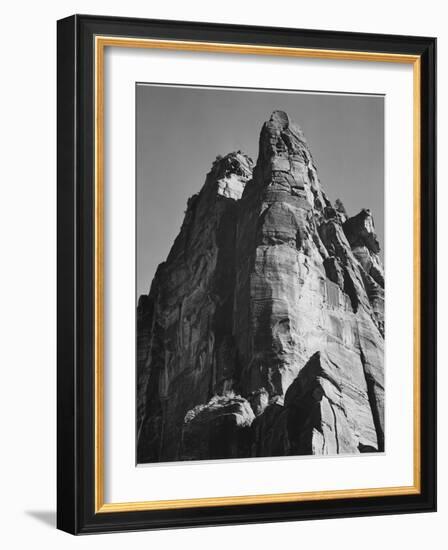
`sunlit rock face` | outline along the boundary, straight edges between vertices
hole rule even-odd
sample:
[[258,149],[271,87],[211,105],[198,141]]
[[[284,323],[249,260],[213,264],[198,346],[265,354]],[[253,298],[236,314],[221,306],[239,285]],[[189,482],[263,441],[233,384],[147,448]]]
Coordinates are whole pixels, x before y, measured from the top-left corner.
[[148,295],[140,297],[137,313],[137,461],[143,462],[315,454],[320,455],[349,454],[384,451],[384,275],[371,211],[365,210],[350,218],[339,200],[332,204],[321,186],[313,159],[301,129],[283,111],[275,111],[261,129],[257,165],[240,151],[216,159],[201,191],[189,200],[183,224],[165,263],[159,265]]

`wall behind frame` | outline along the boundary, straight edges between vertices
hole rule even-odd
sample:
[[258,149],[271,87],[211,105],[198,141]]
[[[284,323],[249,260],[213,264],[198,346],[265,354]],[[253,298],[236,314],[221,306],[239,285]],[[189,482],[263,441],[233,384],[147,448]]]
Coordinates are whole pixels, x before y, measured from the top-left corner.
[[[55,297],[56,201],[56,19],[77,13],[311,28],[364,32],[438,36],[439,143],[441,152],[448,149],[447,103],[441,99],[448,96],[448,32],[444,23],[443,4],[436,0],[397,2],[378,0],[373,4],[363,5],[354,0],[330,1],[300,4],[293,0],[278,0],[274,3],[228,0],[223,3],[171,0],[159,3],[111,0],[67,1],[61,4],[20,1],[6,4],[3,13],[5,24],[0,36],[3,66],[0,108],[2,139],[0,230],[2,237],[2,268],[0,272],[0,319],[2,380],[0,386],[0,417],[2,421],[2,452],[0,456],[0,477],[2,492],[0,501],[1,539],[10,548],[24,547],[37,541],[44,548],[89,548],[114,550],[127,545],[175,548],[180,544],[187,549],[211,548],[215,549],[242,548],[254,545],[259,549],[297,545],[348,550],[361,548],[365,550],[400,546],[411,550],[429,546],[440,547],[448,518],[448,475],[446,469],[439,469],[439,513],[427,514],[197,529],[75,538],[55,530],[56,400],[56,301]],[[441,347],[448,327],[442,313],[448,308],[448,289],[440,284],[439,301],[439,326]],[[448,401],[439,398],[439,426],[441,431],[448,416]],[[448,459],[448,440],[439,436],[439,464]],[[441,248],[438,261],[440,281],[448,268],[448,261]],[[448,187],[440,184],[438,205],[448,204]],[[439,368],[439,389],[448,386],[448,370]],[[448,180],[447,163],[440,163],[439,182]],[[439,227],[439,243],[445,243],[448,235],[443,220]],[[439,348],[440,365],[444,363],[444,350]]]

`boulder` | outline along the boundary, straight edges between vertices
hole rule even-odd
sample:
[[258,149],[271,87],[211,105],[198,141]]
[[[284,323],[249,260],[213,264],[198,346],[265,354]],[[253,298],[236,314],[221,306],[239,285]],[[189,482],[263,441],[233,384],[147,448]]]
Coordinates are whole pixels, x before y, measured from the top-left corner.
[[248,401],[240,396],[226,395],[222,396],[214,396],[207,404],[199,405],[186,413],[182,430],[180,456],[181,460],[217,459],[227,458],[241,458],[245,456],[250,456],[251,438],[251,432],[250,427],[254,420],[255,416]]

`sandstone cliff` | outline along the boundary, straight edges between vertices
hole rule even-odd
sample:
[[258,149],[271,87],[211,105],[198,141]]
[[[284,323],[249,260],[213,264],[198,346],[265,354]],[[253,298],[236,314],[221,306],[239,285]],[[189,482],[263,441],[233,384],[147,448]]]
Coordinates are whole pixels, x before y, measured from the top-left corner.
[[240,151],[216,159],[200,192],[189,200],[184,221],[166,261],[159,266],[148,295],[140,296],[137,312],[137,462],[149,462],[244,457],[373,452],[384,451],[384,276],[372,215],[367,209],[350,218],[338,199],[333,206],[319,182],[316,167],[302,131],[284,112],[275,111],[263,126],[259,142],[259,155],[256,165]]

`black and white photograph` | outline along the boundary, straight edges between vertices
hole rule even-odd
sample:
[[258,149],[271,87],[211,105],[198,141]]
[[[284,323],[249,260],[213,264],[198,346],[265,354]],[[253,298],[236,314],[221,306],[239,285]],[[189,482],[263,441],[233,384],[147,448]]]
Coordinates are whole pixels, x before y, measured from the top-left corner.
[[250,2],[75,0],[41,3],[25,1],[4,3],[2,34],[2,179],[1,362],[2,368],[1,546],[6,549],[121,550],[125,547],[167,550],[273,550],[284,544],[317,550],[440,549],[448,525],[448,476],[443,464],[448,461],[448,419],[448,368],[437,368],[437,357],[447,360],[444,345],[448,325],[447,242],[448,166],[443,154],[448,146],[448,30],[443,2],[381,1],[366,6],[353,0]]
[[354,455],[385,452],[385,434],[384,279],[384,96],[235,88],[224,88],[136,83],[136,347],[136,464],[265,457]]

